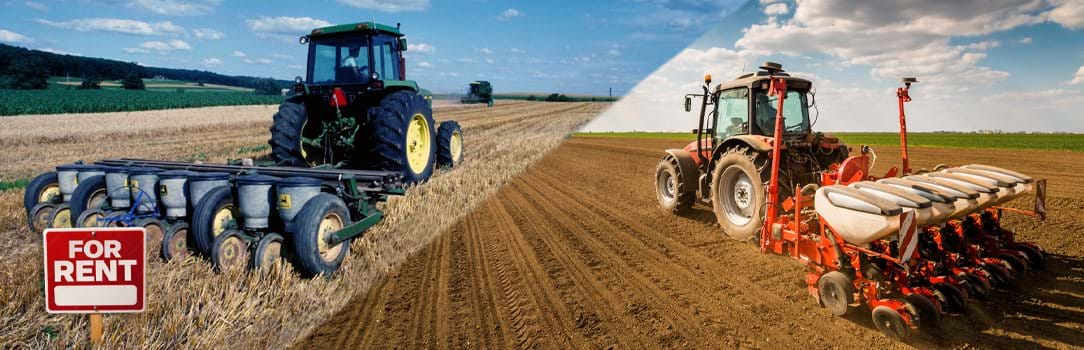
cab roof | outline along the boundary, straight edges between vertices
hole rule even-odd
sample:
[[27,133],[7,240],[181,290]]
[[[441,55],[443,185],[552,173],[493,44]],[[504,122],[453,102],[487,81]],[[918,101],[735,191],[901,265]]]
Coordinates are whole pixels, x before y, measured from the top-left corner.
[[[739,87],[754,88],[758,88],[761,82],[766,82],[770,80],[770,74],[766,71],[760,71],[742,74],[734,80],[721,83],[716,86],[716,91],[726,90]],[[802,90],[807,90],[811,88],[812,82],[806,79],[797,77],[793,77],[786,73],[782,72],[777,72],[775,76],[781,78],[785,79],[790,87]]]
[[371,22],[362,22],[323,27],[315,29],[311,32],[310,36],[319,36],[344,33],[359,31],[368,31],[370,30],[392,35],[398,37],[405,36],[395,25],[395,27],[370,21]]

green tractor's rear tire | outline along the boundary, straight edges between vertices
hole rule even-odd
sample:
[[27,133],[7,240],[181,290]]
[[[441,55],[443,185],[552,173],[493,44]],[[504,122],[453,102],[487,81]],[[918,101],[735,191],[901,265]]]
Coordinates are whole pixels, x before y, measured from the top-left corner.
[[443,167],[451,168],[455,166],[462,160],[463,154],[463,134],[460,125],[454,121],[447,121],[440,123],[437,134],[437,162],[439,167]]
[[268,142],[271,147],[271,158],[278,166],[307,167],[302,148],[301,140],[303,128],[307,119],[307,112],[302,102],[292,99],[284,102],[280,105],[279,110],[273,117],[273,124],[270,128],[271,137]]
[[60,193],[58,180],[56,172],[46,172],[35,177],[29,182],[24,193],[24,207],[29,214],[38,203],[53,203],[58,204],[62,202],[61,193]]
[[292,233],[294,253],[296,260],[296,267],[303,276],[310,277],[321,275],[330,275],[336,272],[347,254],[352,239],[336,244],[330,244],[330,238],[332,234],[352,224],[349,211],[342,199],[330,194],[323,193],[312,198],[305,204],[295,218],[294,232]]
[[416,183],[426,181],[432,174],[436,160],[436,134],[430,106],[425,97],[415,92],[403,90],[391,93],[382,99],[379,106],[374,107],[369,110],[370,121],[367,135],[357,139],[361,149],[366,150],[365,156],[356,167],[366,169],[402,172],[404,183]]

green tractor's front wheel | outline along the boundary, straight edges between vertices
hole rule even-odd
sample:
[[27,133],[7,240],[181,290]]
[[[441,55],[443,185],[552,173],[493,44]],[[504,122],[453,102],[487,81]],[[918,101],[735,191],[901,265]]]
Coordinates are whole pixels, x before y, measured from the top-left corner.
[[437,154],[436,152],[438,166],[445,168],[450,168],[455,166],[462,160],[463,154],[463,133],[461,128],[457,122],[453,121],[445,121],[440,124],[437,134]]
[[431,107],[425,97],[412,91],[397,91],[384,97],[378,106],[371,108],[369,112],[370,122],[367,135],[358,139],[359,148],[366,150],[365,156],[357,166],[364,169],[394,171],[402,172],[405,183],[416,183],[426,181],[431,176],[436,160],[435,154],[437,141]]

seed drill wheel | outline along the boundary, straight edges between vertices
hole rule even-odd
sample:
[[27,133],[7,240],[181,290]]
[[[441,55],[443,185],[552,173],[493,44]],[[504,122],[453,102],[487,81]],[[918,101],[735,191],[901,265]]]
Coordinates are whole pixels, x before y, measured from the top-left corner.
[[236,270],[244,268],[249,262],[248,242],[245,240],[240,231],[234,230],[229,230],[217,236],[213,245],[211,257],[213,265],[218,271]]
[[991,287],[988,282],[974,274],[966,274],[964,278],[970,288],[969,295],[973,298],[982,301],[987,300]]
[[276,233],[269,233],[260,239],[256,246],[253,262],[255,269],[260,270],[265,270],[270,268],[276,262],[282,260],[282,250],[284,238],[280,235]]
[[934,294],[938,299],[939,302],[949,310],[959,312],[965,311],[967,306],[967,297],[956,287],[950,284],[944,282],[935,283],[932,287],[935,291]]
[[916,323],[921,329],[934,329],[939,324],[941,313],[938,307],[930,300],[923,295],[919,294],[909,294],[905,297],[906,305],[912,316],[912,321]]
[[101,208],[107,202],[107,188],[106,190],[104,175],[96,175],[79,182],[72,194],[70,202],[70,215],[74,218],[79,218],[84,211],[88,210]]
[[440,124],[437,134],[437,166],[450,168],[455,166],[462,160],[463,152],[462,130],[458,123],[454,121],[445,121]]
[[69,203],[65,203],[56,206],[47,220],[47,228],[72,228],[72,220]]
[[1027,262],[1015,255],[1007,253],[1003,253],[996,256],[1000,259],[1007,263],[1008,265],[1016,275],[1022,275],[1026,272],[1028,267]]
[[49,227],[49,220],[58,205],[50,202],[42,202],[32,206],[28,213],[28,225],[32,232],[40,232]]
[[105,223],[100,220],[106,217],[107,213],[100,209],[93,209],[89,210],[86,210],[82,212],[74,223],[74,227],[87,228],[100,227]]
[[144,218],[135,221],[133,227],[143,227],[146,231],[146,246],[149,251],[160,249],[162,243],[165,235],[165,230],[162,223],[158,219],[152,218]]
[[683,176],[679,167],[677,159],[668,154],[660,162],[657,168],[656,181],[656,193],[658,202],[663,209],[675,213],[681,213],[686,211],[692,206],[695,199],[694,184],[688,184],[684,183]]
[[729,151],[718,160],[712,175],[712,191],[711,196],[714,212],[720,225],[729,237],[743,241],[755,236],[761,227],[765,200],[765,191],[763,182],[751,155],[742,149]]
[[56,172],[46,172],[35,177],[29,182],[24,193],[24,207],[32,217],[32,210],[38,203],[54,203],[59,204],[62,200]]
[[188,239],[190,228],[188,224],[184,222],[178,222],[170,226],[166,232],[161,247],[162,258],[167,261],[175,259],[183,259],[189,256],[188,244]]
[[375,170],[397,171],[403,173],[405,183],[415,183],[425,181],[431,176],[436,160],[435,152],[437,143],[432,111],[424,96],[411,91],[397,91],[386,96],[381,100],[380,105],[369,109],[370,120],[367,137],[358,137],[358,148],[366,151],[359,167]]
[[996,287],[1003,288],[1008,287],[1011,283],[1013,277],[1010,271],[1002,265],[993,263],[983,264],[983,269],[989,272],[991,277],[991,281]]
[[1015,249],[1024,253],[1028,258],[1031,263],[1031,267],[1036,270],[1043,270],[1045,267],[1045,258],[1043,254],[1037,249],[1033,247],[1025,245],[1018,245]]
[[339,198],[330,194],[323,193],[312,198],[305,204],[295,218],[295,223],[293,237],[293,244],[298,268],[304,276],[330,275],[338,269],[349,250],[350,240],[335,244],[331,243],[332,235],[352,223],[345,203]]
[[238,228],[239,226],[237,221],[239,217],[232,190],[230,186],[220,186],[208,192],[194,207],[191,224],[191,237],[198,252],[207,257],[211,254],[215,239],[225,231]]
[[853,309],[851,305],[854,301],[854,286],[850,279],[844,274],[838,271],[830,271],[820,277],[817,283],[819,299],[822,305],[835,315],[840,316],[846,315]]
[[877,329],[890,338],[894,338],[902,341],[910,337],[911,331],[909,326],[898,312],[886,306],[878,306],[873,309],[872,314],[873,322]]

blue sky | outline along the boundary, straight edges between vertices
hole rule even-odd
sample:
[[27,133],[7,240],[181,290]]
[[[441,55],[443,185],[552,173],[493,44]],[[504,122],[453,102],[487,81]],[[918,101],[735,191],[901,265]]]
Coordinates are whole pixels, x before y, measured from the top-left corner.
[[814,129],[825,131],[893,131],[898,128],[895,91],[901,76],[916,76],[921,82],[912,89],[913,102],[908,105],[908,128],[913,131],[959,130],[1052,131],[1084,132],[1084,120],[1079,112],[1084,106],[1084,0],[923,0],[905,1],[827,0],[754,0],[746,3],[639,83],[623,100],[584,128],[589,131],[625,130],[684,131],[696,125],[696,115],[680,110],[683,93],[698,91],[703,73],[712,73],[717,82],[732,79],[744,71],[751,71],[766,59],[783,64],[790,73],[814,80],[820,117]]
[[466,0],[462,1],[399,0],[275,1],[176,0],[90,0],[50,1],[0,0],[0,42],[51,51],[137,62],[143,65],[207,70],[226,74],[265,76],[286,79],[302,74],[306,50],[296,42],[297,37],[317,26],[373,20],[387,24],[401,23],[412,47],[408,55],[408,75],[435,92],[461,92],[468,82],[477,79],[492,80],[499,91],[560,92],[605,95],[610,85],[621,95],[740,5],[740,1],[717,0],[537,1]]

